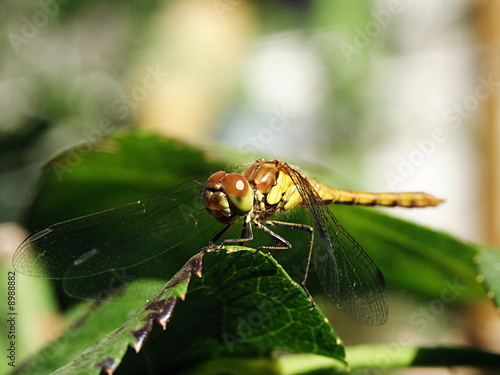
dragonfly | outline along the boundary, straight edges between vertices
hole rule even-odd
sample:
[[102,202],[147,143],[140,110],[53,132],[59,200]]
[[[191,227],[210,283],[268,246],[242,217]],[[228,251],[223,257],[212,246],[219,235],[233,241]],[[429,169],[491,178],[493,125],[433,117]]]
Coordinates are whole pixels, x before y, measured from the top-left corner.
[[[301,285],[310,297],[305,286],[310,270],[313,266],[321,285],[330,299],[357,321],[370,325],[384,324],[388,316],[388,302],[384,276],[370,257],[334,216],[328,205],[337,204],[371,206],[431,207],[440,204],[442,200],[424,192],[372,193],[351,191],[330,187],[283,161],[260,159],[235,172],[219,171],[211,175],[204,184],[188,182],[145,199],[118,207],[54,224],[33,233],[23,241],[13,256],[13,266],[18,272],[32,276],[64,280],[68,283],[66,290],[70,295],[84,296],[99,279],[104,290],[109,289],[110,280],[115,280],[117,273],[143,267],[150,260],[177,249],[213,249],[216,243],[219,249],[228,244],[244,244],[254,239],[254,227],[272,239],[273,245],[259,245],[256,250],[288,250],[293,246],[285,237],[277,233],[273,227],[280,227],[304,231],[310,236],[306,270]],[[310,212],[311,225],[273,219],[276,215],[290,211],[301,206]],[[239,228],[238,235],[227,236],[235,226]]]

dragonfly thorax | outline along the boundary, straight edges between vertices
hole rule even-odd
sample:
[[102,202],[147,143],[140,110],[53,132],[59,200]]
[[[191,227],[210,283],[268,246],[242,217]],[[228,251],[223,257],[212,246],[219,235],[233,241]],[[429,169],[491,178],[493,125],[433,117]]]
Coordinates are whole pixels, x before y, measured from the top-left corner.
[[228,173],[224,171],[215,172],[207,181],[203,193],[203,202],[208,212],[216,218],[220,222],[228,224],[233,222],[239,217],[247,215],[252,211],[254,204],[254,193],[246,178],[239,174],[233,173]]
[[302,199],[296,185],[287,173],[280,169],[281,162],[274,160],[259,159],[247,168],[243,175],[254,189],[256,200],[254,211],[254,215],[263,218],[269,217],[276,213],[293,209],[296,206],[301,204]]

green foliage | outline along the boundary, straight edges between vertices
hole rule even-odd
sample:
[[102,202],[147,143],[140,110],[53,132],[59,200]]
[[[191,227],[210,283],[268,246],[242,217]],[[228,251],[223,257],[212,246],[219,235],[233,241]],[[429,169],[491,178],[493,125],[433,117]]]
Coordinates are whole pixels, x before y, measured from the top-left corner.
[[388,285],[406,289],[423,296],[431,298],[441,298],[442,291],[450,283],[463,286],[456,294],[457,300],[465,301],[484,298],[484,289],[476,281],[478,270],[472,260],[478,252],[478,246],[461,242],[447,234],[401,220],[395,218],[372,209],[353,207],[342,207],[336,206],[331,208],[341,223],[367,251],[384,273],[386,277]]
[[[339,367],[343,362],[343,348],[331,327],[324,319],[319,309],[312,310],[300,287],[294,284],[273,258],[260,253],[254,255],[250,248],[231,252],[199,253],[192,257],[155,297],[136,310],[130,303],[123,303],[121,295],[120,301],[107,301],[86,312],[70,330],[51,346],[68,349],[54,352],[50,346],[39,354],[28,373],[38,374],[42,365],[47,372],[60,368],[57,374],[98,374],[100,369],[115,369],[123,359],[124,363],[118,373],[141,373],[143,368],[149,366],[154,373],[179,371],[210,360],[224,358],[262,358],[272,362],[273,350],[308,353],[329,356],[336,359]],[[109,325],[118,320],[117,314],[125,322],[109,334]],[[135,347],[139,354],[126,350],[128,346]],[[192,273],[202,271],[202,277],[192,277]],[[148,358],[157,358],[148,364],[144,361]],[[159,324],[167,326],[167,330],[163,332]],[[122,318],[134,310],[128,319]]]
[[[287,274],[291,263],[303,260],[305,253],[303,248],[295,248],[277,262],[272,256],[245,248],[225,248],[218,252],[198,253],[199,248],[176,248],[176,262],[184,265],[149,278],[148,269],[164,265],[155,258],[145,263],[128,290],[109,300],[79,306],[80,313],[63,336],[39,353],[20,373],[26,374],[61,373],[99,373],[100,369],[117,369],[116,373],[145,373],[147,368],[153,373],[245,374],[258,373],[308,373],[321,370],[327,373],[345,373],[344,347],[319,308],[311,309],[311,304],[304,292]],[[218,161],[220,154],[200,150],[144,133],[120,133],[89,146],[81,146],[63,153],[47,164],[37,197],[32,207],[29,224],[32,229],[136,200],[191,179],[204,183],[203,179],[229,162]],[[499,283],[491,264],[498,263],[498,252],[462,243],[445,234],[390,217],[375,210],[334,206],[333,212],[342,224],[365,249],[384,273],[390,290],[400,288],[429,298],[441,298],[447,282],[464,287],[456,295],[456,301],[469,301],[483,298]],[[437,363],[432,355],[423,358],[409,355],[407,350],[394,357],[394,367]],[[365,368],[366,355],[350,355],[347,347],[349,366]],[[453,352],[443,354],[442,362],[449,366],[462,363]],[[158,293],[142,294],[142,300],[136,300],[137,292],[147,289]],[[466,351],[473,358],[481,358],[482,352]],[[476,281],[479,273],[487,286],[486,290]],[[380,348],[364,348],[367,353],[376,353]],[[291,231],[287,235],[291,242],[297,234]],[[301,212],[294,219],[301,220]]]

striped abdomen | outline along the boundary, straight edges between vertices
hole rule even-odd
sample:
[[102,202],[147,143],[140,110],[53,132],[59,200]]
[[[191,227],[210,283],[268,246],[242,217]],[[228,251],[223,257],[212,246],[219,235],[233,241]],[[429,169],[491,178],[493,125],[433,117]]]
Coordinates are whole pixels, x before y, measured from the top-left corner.
[[332,188],[324,184],[313,178],[308,178],[308,180],[315,189],[326,204],[345,204],[356,205],[373,206],[377,205],[382,206],[398,206],[410,208],[413,207],[425,207],[436,206],[442,202],[443,200],[437,198],[430,194],[419,192],[402,192],[398,193],[394,192],[384,193],[380,193],[358,192]]

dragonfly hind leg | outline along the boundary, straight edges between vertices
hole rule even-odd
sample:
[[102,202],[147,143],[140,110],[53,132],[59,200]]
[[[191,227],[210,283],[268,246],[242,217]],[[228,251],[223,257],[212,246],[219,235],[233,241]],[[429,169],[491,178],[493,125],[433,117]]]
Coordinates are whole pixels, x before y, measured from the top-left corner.
[[[307,232],[311,234],[310,241],[311,249],[312,247],[313,237],[314,231],[312,227],[308,225],[297,223],[293,223],[277,221],[269,220],[264,222],[267,225],[277,226],[292,229],[297,229],[302,230]],[[274,250],[288,249],[292,248],[291,243],[271,230],[260,223],[255,224],[266,233],[279,242],[287,246],[267,247],[264,248],[276,249]]]
[[[304,291],[307,295],[312,304],[311,310],[315,307],[315,304],[311,294],[305,286],[308,276],[311,261],[313,245],[314,241],[314,231],[313,227],[305,224],[284,222],[278,221],[266,221],[265,224],[270,225],[293,229],[297,229],[305,231],[310,233],[310,237],[308,257],[303,280],[301,281],[300,285]],[[288,241],[284,240],[290,247],[285,247],[275,248],[276,250],[287,249],[291,248],[292,246]],[[265,228],[276,236],[282,238],[272,231],[263,226],[261,227]]]
[[[277,246],[261,245],[254,251],[257,252],[262,249],[277,250],[290,249],[292,246],[290,242],[268,228],[259,221],[257,220],[253,220],[249,217],[247,217],[243,226],[240,238],[226,239],[221,242],[220,247],[221,247],[227,244],[242,244],[252,241],[254,238],[252,223],[270,237],[275,240]],[[270,225],[289,227],[301,226],[301,224],[283,223],[282,222],[266,221],[265,224]],[[220,239],[221,236],[228,231],[233,224],[229,224],[215,236],[211,243],[213,243]]]
[[[291,249],[292,247],[291,243],[281,236],[274,232],[259,221],[255,220],[254,223],[257,227],[274,240],[276,244],[275,246],[265,245],[260,245],[257,249],[257,251],[263,249],[274,250],[278,250]],[[266,221],[265,224],[270,225],[275,225],[273,221]]]
[[[221,247],[227,244],[238,244],[242,245],[253,240],[254,236],[252,227],[252,223],[254,224],[267,235],[275,240],[277,244],[281,244],[274,246],[260,245],[256,250],[257,253],[260,249],[270,249],[274,250],[289,249],[293,246],[285,239],[268,228],[257,220],[252,220],[252,218],[247,216],[243,225],[242,230],[241,236],[238,238],[234,238],[226,239],[221,242]],[[233,224],[229,224],[216,235],[212,241],[214,243],[231,228]],[[274,222],[270,221],[267,221],[266,224],[270,225],[274,225]],[[295,225],[288,223],[282,223],[284,224]]]

